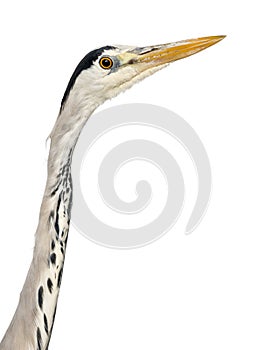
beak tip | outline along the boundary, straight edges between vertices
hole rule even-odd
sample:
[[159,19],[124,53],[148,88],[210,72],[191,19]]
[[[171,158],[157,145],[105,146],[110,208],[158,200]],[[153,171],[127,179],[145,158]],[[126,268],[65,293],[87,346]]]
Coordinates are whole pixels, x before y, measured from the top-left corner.
[[213,45],[216,44],[222,40],[226,38],[226,35],[219,35],[217,36],[213,36],[202,38],[206,43],[207,44],[205,48]]
[[218,38],[218,41],[220,41],[224,39],[225,37],[226,39],[226,35],[220,35],[216,38]]

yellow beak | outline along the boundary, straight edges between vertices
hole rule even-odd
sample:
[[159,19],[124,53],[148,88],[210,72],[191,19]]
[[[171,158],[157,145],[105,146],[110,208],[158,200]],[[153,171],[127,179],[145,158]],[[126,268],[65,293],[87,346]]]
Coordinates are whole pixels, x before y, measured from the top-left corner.
[[130,63],[146,63],[150,67],[154,67],[169,63],[192,55],[201,51],[217,43],[226,37],[224,36],[211,36],[194,39],[186,40],[160,45],[151,46],[142,48],[137,48],[129,52],[132,54]]

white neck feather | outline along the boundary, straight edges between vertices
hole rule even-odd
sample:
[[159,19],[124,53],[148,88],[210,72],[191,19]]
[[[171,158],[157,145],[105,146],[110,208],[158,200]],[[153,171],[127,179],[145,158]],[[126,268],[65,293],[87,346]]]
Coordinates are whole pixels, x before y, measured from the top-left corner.
[[95,109],[95,105],[90,101],[84,101],[85,106],[78,106],[78,100],[72,96],[62,110],[50,135],[51,141],[48,162],[48,176],[44,195],[41,206],[32,261],[22,290],[17,308],[13,318],[0,345],[0,350],[45,350],[48,346],[52,330],[59,292],[64,262],[69,228],[72,199],[71,166],[72,153],[84,124]]

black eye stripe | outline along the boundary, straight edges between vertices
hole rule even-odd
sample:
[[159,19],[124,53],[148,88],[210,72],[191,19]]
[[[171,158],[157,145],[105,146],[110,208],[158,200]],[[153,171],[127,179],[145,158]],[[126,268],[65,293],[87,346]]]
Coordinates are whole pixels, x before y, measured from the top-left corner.
[[74,85],[77,78],[81,73],[83,71],[91,67],[101,54],[106,50],[113,50],[117,48],[113,46],[105,46],[90,52],[80,61],[72,75],[70,79],[61,102],[61,109],[62,109],[68,97],[70,92]]

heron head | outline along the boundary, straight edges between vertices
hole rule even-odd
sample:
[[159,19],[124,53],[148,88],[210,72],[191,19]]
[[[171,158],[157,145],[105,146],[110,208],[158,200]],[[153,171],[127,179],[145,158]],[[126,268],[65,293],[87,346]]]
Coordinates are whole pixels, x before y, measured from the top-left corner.
[[92,51],[85,56],[78,65],[73,74],[66,89],[62,102],[62,108],[70,98],[74,101],[74,97],[78,101],[90,101],[96,106],[124,91],[139,81],[159,70],[171,62],[190,56],[203,50],[215,44],[226,36],[210,36],[196,39],[185,40],[167,44],[142,47],[120,46],[106,46]]

